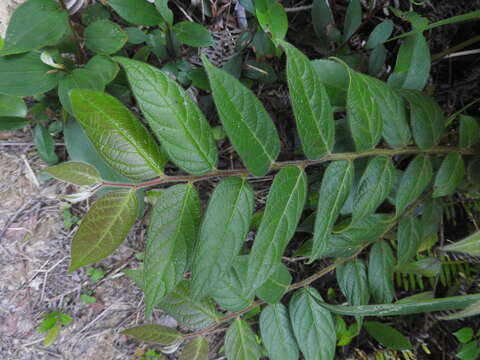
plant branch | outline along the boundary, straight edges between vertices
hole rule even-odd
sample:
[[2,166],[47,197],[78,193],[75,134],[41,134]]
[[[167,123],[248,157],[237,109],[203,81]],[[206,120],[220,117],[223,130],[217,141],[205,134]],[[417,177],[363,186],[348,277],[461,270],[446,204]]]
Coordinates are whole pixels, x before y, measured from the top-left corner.
[[[436,147],[429,149],[421,149],[414,147],[407,147],[396,149],[375,149],[368,151],[357,153],[339,153],[327,155],[320,159],[314,160],[299,160],[279,162],[274,163],[270,171],[276,171],[289,165],[297,166],[302,168],[327,162],[339,160],[352,160],[372,156],[392,156],[414,154],[429,154],[440,155],[455,152],[465,155],[478,155],[479,153],[472,149],[465,149],[445,147]],[[231,170],[217,170],[201,175],[166,176],[139,183],[121,183],[104,181],[100,187],[115,187],[141,189],[169,183],[186,182],[194,182],[206,180],[213,178],[231,176],[245,176],[253,179],[258,178],[250,174],[247,169],[233,169]]]

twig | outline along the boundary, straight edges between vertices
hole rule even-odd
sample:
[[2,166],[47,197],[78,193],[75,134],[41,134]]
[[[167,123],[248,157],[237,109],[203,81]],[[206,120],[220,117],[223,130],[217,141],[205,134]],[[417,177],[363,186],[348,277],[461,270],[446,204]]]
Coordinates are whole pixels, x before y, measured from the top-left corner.
[[313,5],[314,4],[309,4],[311,5],[307,5],[290,8],[284,8],[285,12],[289,13],[292,12],[308,11],[308,10],[312,9]]

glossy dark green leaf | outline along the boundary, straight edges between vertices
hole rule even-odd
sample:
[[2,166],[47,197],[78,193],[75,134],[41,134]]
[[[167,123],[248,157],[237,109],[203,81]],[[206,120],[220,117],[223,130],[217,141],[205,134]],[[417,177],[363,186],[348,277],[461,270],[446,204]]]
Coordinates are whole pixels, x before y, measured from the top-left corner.
[[137,217],[138,205],[137,199],[134,191],[117,191],[108,193],[97,200],[89,210],[83,219],[72,241],[71,248],[71,260],[69,271],[74,271],[83,266],[92,264],[105,258],[117,249],[127,236]]
[[97,150],[102,156],[113,168],[129,178],[136,180],[145,180],[162,174],[163,167],[165,160],[153,138],[142,124],[120,101],[108,94],[91,90],[71,90],[70,96],[73,112]]
[[53,165],[59,162],[58,156],[55,153],[55,146],[53,138],[45,127],[39,124],[37,124],[33,130],[33,140],[37,150],[39,157],[45,162],[50,165]]
[[370,89],[371,78],[365,75],[349,70],[349,76],[350,80],[347,97],[347,118],[350,126],[357,151],[365,151],[375,147],[379,141],[383,130],[383,121],[379,106],[372,93],[374,92]]
[[287,55],[287,77],[290,95],[290,99],[295,117],[297,128],[305,155],[310,159],[318,159],[330,153],[333,147],[335,126],[331,104],[325,87],[316,73],[315,68],[306,56],[290,44],[284,42],[282,43]]
[[459,132],[459,148],[467,148],[471,147],[476,144],[477,144],[480,139],[480,127],[476,119],[470,116],[460,115],[459,118],[460,123]]
[[401,214],[406,208],[409,205],[419,197],[429,184],[433,175],[432,164],[429,157],[425,155],[418,155],[412,160],[403,174],[399,187],[395,201],[396,211],[397,216]]
[[451,152],[445,157],[439,170],[435,178],[434,185],[433,197],[439,197],[453,194],[459,185],[463,178],[465,173],[465,167],[463,159],[460,154],[455,152]]
[[352,162],[342,160],[331,162],[328,166],[323,176],[322,183],[319,194],[319,198],[323,201],[319,201],[316,216],[312,252],[310,257],[310,261],[317,259],[325,250],[328,246],[329,237],[340,211],[350,192],[352,186],[354,169]]
[[65,74],[56,70],[40,61],[40,52],[34,51],[29,53],[4,57],[0,57],[0,88],[0,93],[19,96],[32,96],[38,94],[44,93],[54,88]]
[[321,59],[323,60],[313,60],[312,63],[320,80],[324,85],[332,105],[342,107],[346,105],[347,92],[349,81],[348,71],[340,64],[334,61]]
[[306,360],[333,360],[335,355],[336,339],[335,326],[330,312],[318,304],[318,301],[323,301],[317,291],[312,288],[305,288],[300,290],[296,291],[289,304],[289,312],[294,334],[301,351]]
[[210,126],[201,111],[188,94],[173,80],[165,73],[154,67],[141,62],[125,58],[115,58],[125,69],[133,92],[142,111],[150,126],[162,145],[171,160],[182,169],[191,174],[202,174],[213,170],[217,163],[217,151]]
[[214,41],[209,31],[204,27],[198,23],[187,21],[177,22],[172,28],[173,33],[174,31],[176,38],[182,43],[194,47],[206,47],[214,45]]
[[285,167],[276,175],[269,193],[264,214],[251,251],[248,270],[248,282],[253,290],[257,289],[267,281],[277,269],[277,267],[286,248],[295,231],[304,208],[307,192],[307,179],[303,169],[293,166]]
[[364,327],[371,336],[381,344],[386,347],[395,350],[407,350],[412,349],[412,345],[409,339],[401,333],[392,327],[386,324],[380,322],[372,321],[368,321],[364,323]]
[[182,278],[187,268],[198,234],[200,218],[200,203],[199,196],[193,184],[180,184],[169,188],[161,193],[153,208],[149,227],[145,259],[144,275],[145,279],[145,295],[146,312],[149,316],[153,308],[166,294],[173,290]]
[[104,90],[104,83],[98,75],[93,72],[86,69],[74,69],[71,74],[68,75],[61,80],[59,84],[58,91],[59,100],[63,106],[69,113],[73,115],[73,111],[70,99],[70,91],[74,89],[84,89],[102,91]]
[[391,35],[393,31],[394,27],[394,23],[390,19],[386,19],[377,25],[370,34],[366,44],[366,48],[374,49],[379,45],[383,44]]
[[299,351],[293,332],[287,308],[282,303],[278,303],[269,305],[263,309],[260,315],[260,330],[262,339],[267,349],[268,355],[271,360],[296,360],[299,356]]
[[253,191],[246,178],[229,177],[219,183],[211,198],[201,226],[198,244],[192,269],[193,293],[196,298],[206,295],[209,291],[232,265],[233,261],[238,254],[245,240],[250,224],[253,211],[254,199]]
[[208,297],[201,300],[194,300],[191,294],[191,282],[188,280],[181,280],[172,292],[171,290],[156,306],[174,318],[180,323],[194,330],[201,330],[215,323],[218,319],[218,315],[215,309],[215,305]]
[[397,253],[398,265],[405,264],[413,258],[416,254],[422,242],[423,235],[420,221],[416,218],[412,216],[408,217],[405,217],[400,221],[397,232],[397,240],[398,244]]
[[394,262],[395,260],[390,245],[384,241],[379,241],[372,246],[369,256],[368,271],[368,277],[369,289],[372,296],[377,303],[382,303],[387,304],[391,303],[395,294],[393,279],[394,269]]
[[208,360],[209,349],[207,340],[201,336],[196,337],[185,345],[180,356],[180,360]]
[[162,344],[167,345],[174,343],[181,338],[181,335],[176,329],[160,325],[150,324],[152,325],[141,325],[131,328],[122,331],[121,334],[127,335],[131,336],[140,341],[150,342]]
[[231,75],[213,66],[204,56],[203,62],[208,75],[213,96],[223,126],[235,149],[250,172],[258,177],[266,174],[275,160],[280,150],[280,143],[275,126],[264,107],[254,94]]
[[428,149],[439,143],[444,130],[445,119],[442,110],[434,98],[415,90],[402,90],[401,94],[408,101],[410,109],[410,118],[413,135],[416,143],[422,149]]
[[353,202],[353,215],[352,222],[358,221],[368,215],[375,212],[379,205],[383,203],[389,194],[393,185],[394,171],[394,167],[390,159],[391,158],[379,156],[371,159],[358,184]]
[[27,116],[27,108],[25,103],[23,99],[19,97],[15,96],[7,95],[0,94],[0,117],[14,117],[23,118]]
[[357,30],[360,26],[362,19],[362,10],[360,0],[350,0],[349,4],[347,8],[343,30],[343,40],[349,39]]
[[261,287],[256,290],[256,296],[262,300],[269,304],[273,304],[279,302],[287,290],[291,283],[292,279],[288,269],[283,263],[279,264],[277,269],[272,275]]
[[336,268],[336,276],[339,287],[350,305],[363,305],[368,304],[370,296],[368,286],[366,268],[364,262],[359,259],[354,259]]
[[103,54],[113,54],[120,50],[128,40],[128,34],[118,25],[109,20],[100,20],[86,27],[84,32],[85,44],[92,52]]
[[109,56],[98,54],[100,55],[96,55],[89,60],[85,66],[85,69],[95,73],[95,76],[100,77],[100,78],[104,85],[106,85],[113,81],[117,75],[119,71],[119,65],[112,60]]
[[425,86],[429,78],[431,65],[430,52],[427,42],[422,34],[418,33],[407,38],[401,45],[398,53],[394,71],[388,80],[388,83],[394,87],[398,88],[422,90]]
[[0,116],[0,131],[5,130],[14,130],[21,129],[30,124],[30,120],[26,118],[9,116]]
[[475,256],[480,256],[480,232],[477,232],[459,241],[443,247],[441,249],[444,251],[460,252],[468,255]]
[[260,347],[256,341],[256,336],[249,325],[238,317],[230,326],[226,333],[225,342],[225,352],[228,360],[259,360],[261,356],[261,351]]
[[94,167],[86,163],[82,162],[68,161],[55,166],[49,167],[45,170],[48,174],[60,180],[64,181],[80,186],[87,186],[97,184],[102,182],[100,174]]
[[288,28],[288,19],[284,9],[282,5],[276,0],[255,0],[255,13],[258,21],[260,25],[265,32],[270,33],[274,40],[283,40],[287,32]]
[[462,309],[480,300],[480,294],[473,294],[471,295],[456,296],[427,300],[422,300],[410,303],[398,303],[390,304],[370,305],[352,306],[332,305],[322,302],[318,302],[321,306],[337,314],[355,316],[389,316],[406,315],[420,313],[437,311],[456,310]]
[[0,51],[0,56],[23,53],[43,47],[57,44],[62,38],[68,27],[68,15],[56,1],[52,0],[29,0],[17,7],[11,18],[5,36],[5,41],[3,47]]
[[163,21],[163,19],[156,9],[154,5],[146,1],[142,0],[109,0],[108,5],[112,7],[122,18],[131,23],[136,25],[153,26],[160,25]]

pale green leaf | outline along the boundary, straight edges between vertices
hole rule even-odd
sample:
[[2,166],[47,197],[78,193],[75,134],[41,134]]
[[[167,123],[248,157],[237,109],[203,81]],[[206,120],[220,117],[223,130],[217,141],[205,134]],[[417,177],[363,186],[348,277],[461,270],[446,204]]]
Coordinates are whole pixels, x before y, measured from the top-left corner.
[[384,241],[379,241],[372,246],[369,256],[368,271],[368,277],[369,289],[372,296],[377,303],[383,303],[387,304],[392,302],[395,292],[393,280],[394,266],[394,262],[395,260],[390,245]]
[[350,305],[363,305],[368,304],[370,296],[367,280],[366,266],[361,259],[354,259],[336,268],[336,276],[339,287]]
[[429,157],[425,155],[418,155],[409,164],[401,179],[395,202],[396,210],[396,215],[400,215],[406,208],[409,205],[419,197],[429,184],[433,175],[432,165]]
[[371,336],[381,344],[386,347],[395,350],[405,350],[412,349],[413,346],[408,338],[392,327],[386,324],[380,322],[372,321],[368,321],[364,323],[364,327]]
[[256,296],[262,300],[269,304],[273,304],[279,302],[287,290],[291,283],[292,279],[288,269],[283,263],[279,264],[277,269],[267,281],[260,287],[256,291]]
[[347,198],[352,186],[354,169],[352,162],[343,160],[331,162],[328,166],[324,174],[319,194],[319,200],[316,214],[312,253],[311,252],[310,261],[317,259],[327,248],[331,231],[343,205]]
[[318,301],[323,301],[317,291],[312,288],[305,288],[300,290],[296,291],[289,304],[289,312],[294,334],[301,351],[303,353],[305,360],[334,360],[336,344],[336,336],[334,323],[330,312],[319,305]]
[[171,160],[182,169],[191,174],[202,174],[213,170],[217,163],[217,152],[211,129],[202,112],[186,92],[172,79],[165,73],[154,67],[135,60],[117,57],[113,59],[118,61],[124,68],[139,106],[153,131]]
[[97,184],[102,182],[100,174],[95,167],[83,162],[69,161],[50,167],[45,170],[48,174],[60,180],[68,182],[76,185],[83,186],[87,186]]
[[158,13],[154,5],[144,0],[108,0],[108,5],[112,7],[122,18],[131,23],[137,25],[151,26],[155,26],[161,24],[163,20],[162,16]]
[[197,238],[200,219],[200,203],[199,196],[193,184],[178,184],[163,191],[153,207],[149,227],[144,267],[146,312],[149,317],[153,308],[164,296],[175,288],[186,270]]
[[91,90],[71,90],[70,95],[73,112],[97,150],[102,156],[113,168],[129,178],[136,180],[143,180],[155,177],[163,174],[162,170],[165,160],[153,138],[142,124],[119,100],[108,94]]
[[180,356],[180,360],[208,360],[208,352],[209,354],[208,344],[207,340],[203,336],[198,336],[192,340],[187,343],[184,347]]
[[468,148],[473,146],[473,145],[477,144],[480,139],[480,127],[476,119],[470,116],[460,115],[459,118],[460,123],[459,132],[459,148]]
[[316,73],[315,68],[306,56],[290,44],[284,42],[282,43],[287,55],[287,77],[290,94],[290,97],[298,131],[305,155],[310,159],[318,159],[330,153],[333,147],[335,127],[332,109],[328,95],[325,87]]
[[254,94],[231,75],[213,66],[204,56],[203,61],[210,83],[214,100],[223,126],[235,149],[250,172],[258,177],[266,174],[275,160],[280,150],[280,143],[275,126],[264,107]]
[[434,185],[433,197],[439,197],[453,194],[459,185],[463,178],[465,173],[465,167],[463,159],[460,154],[455,152],[451,152],[445,157],[439,170],[435,178]]
[[226,333],[225,342],[225,352],[228,360],[259,360],[261,356],[261,352],[260,347],[257,343],[255,334],[247,323],[239,318],[237,318],[230,326]]
[[105,258],[117,249],[127,236],[137,217],[138,203],[134,190],[130,191],[120,191],[110,192],[98,199],[89,210],[83,219],[72,241],[71,248],[71,260],[69,271],[74,271],[83,266],[92,264]]
[[220,181],[211,198],[201,226],[198,243],[192,269],[193,293],[196,298],[206,295],[211,288],[217,283],[232,265],[234,259],[238,254],[245,240],[250,224],[253,210],[254,200],[253,191],[246,178],[230,177]]
[[423,236],[422,227],[420,221],[416,218],[412,216],[402,218],[399,224],[397,232],[397,240],[398,244],[397,253],[398,265],[405,264],[409,261],[416,255],[418,250],[421,245]]
[[103,54],[112,54],[120,50],[124,46],[128,39],[127,33],[117,24],[109,20],[99,20],[88,26],[84,32],[85,44],[92,52]]
[[141,325],[131,328],[122,331],[121,334],[127,335],[131,336],[140,341],[150,342],[157,343],[165,345],[173,344],[181,338],[181,334],[173,328],[167,327],[166,326],[150,324],[151,325]]
[[[3,47],[0,51],[0,56],[23,53],[41,48],[46,46],[55,45],[61,40],[68,27],[68,15],[62,8],[60,4],[53,0],[28,0],[22,4],[16,9],[11,18],[5,36],[5,41]],[[5,2],[3,6],[8,6]]]
[[276,175],[269,193],[264,214],[251,251],[247,276],[249,285],[255,290],[265,283],[275,271],[287,246],[295,231],[304,207],[307,194],[307,179],[303,169],[293,166],[285,167]]
[[480,232],[477,232],[459,241],[443,247],[441,249],[444,251],[460,252],[472,256],[480,256]]
[[287,32],[288,28],[288,19],[284,9],[282,5],[276,0],[255,0],[255,14],[260,25],[264,31],[270,33],[274,40],[283,40]]
[[271,360],[293,360],[298,359],[299,355],[298,347],[292,329],[287,308],[282,303],[277,303],[269,305],[263,309],[260,315],[260,328],[261,336]]
[[50,328],[45,336],[43,343],[43,346],[46,347],[50,346],[57,338],[59,334],[59,332],[61,328],[61,324],[57,323],[52,327]]
[[178,41],[184,44],[194,47],[206,47],[214,45],[214,41],[209,31],[204,27],[198,23],[187,21],[183,21],[175,24],[172,29]]

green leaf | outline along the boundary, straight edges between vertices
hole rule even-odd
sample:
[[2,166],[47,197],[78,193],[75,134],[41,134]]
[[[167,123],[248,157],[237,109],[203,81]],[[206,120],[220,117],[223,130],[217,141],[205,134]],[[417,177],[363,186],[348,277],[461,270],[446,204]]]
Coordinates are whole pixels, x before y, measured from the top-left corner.
[[422,233],[423,233],[422,237],[424,238],[430,235],[437,233],[440,225],[440,223],[443,213],[442,203],[437,199],[429,199],[424,203],[422,211],[421,223]]
[[439,197],[453,194],[459,185],[463,178],[465,173],[465,167],[462,156],[458,153],[452,152],[445,157],[439,170],[435,178],[434,185],[433,197]]
[[348,6],[345,17],[345,21],[343,29],[343,41],[348,40],[357,30],[360,27],[362,19],[362,10],[361,5],[359,0],[350,0],[349,6]]
[[453,333],[454,336],[462,343],[466,343],[473,339],[474,335],[474,333],[473,329],[469,327],[465,327]]
[[148,324],[150,325],[142,325],[127,329],[122,331],[121,334],[131,336],[140,341],[150,342],[162,344],[167,345],[172,344],[176,342],[181,338],[181,334],[173,328],[168,327],[160,325]]
[[[453,320],[461,318],[475,316],[479,314],[480,314],[480,301],[478,301],[470,305],[463,310],[440,318],[442,320]],[[477,336],[479,336],[480,334],[480,330],[477,331]]]
[[130,191],[117,191],[108,193],[97,200],[89,210],[83,219],[72,241],[71,248],[71,261],[69,269],[70,273],[86,265],[92,264],[105,258],[115,251],[121,244],[127,236],[137,217],[138,203],[134,190]]
[[208,344],[207,340],[203,336],[198,336],[193,339],[186,344],[183,349],[179,360],[208,360],[208,352],[209,354]]
[[412,349],[412,345],[409,339],[392,327],[386,324],[380,322],[372,321],[368,321],[364,323],[364,327],[371,336],[381,344],[386,347],[395,350],[407,350]]
[[168,26],[172,26],[174,18],[174,17],[173,13],[168,6],[168,0],[155,0],[155,6],[157,10],[160,14],[165,22],[166,22]]
[[364,305],[368,303],[370,297],[367,280],[366,267],[362,260],[354,259],[336,268],[336,276],[340,289],[347,299],[348,303],[352,305]]
[[86,26],[87,26],[91,24],[96,21],[101,20],[108,19],[110,18],[110,14],[108,10],[101,4],[103,3],[94,3],[90,5],[83,9],[80,15],[82,24]]
[[98,54],[93,57],[89,60],[85,66],[85,69],[90,71],[96,74],[100,79],[104,85],[106,85],[113,81],[117,75],[119,71],[119,65],[115,62],[109,56]]
[[27,116],[27,108],[25,103],[23,99],[19,97],[15,96],[7,95],[0,94],[0,118],[4,117],[8,117],[23,118]]
[[194,47],[206,47],[214,45],[214,41],[209,31],[204,27],[198,23],[187,21],[183,21],[175,24],[172,28],[172,30],[175,34],[177,40],[184,44]]
[[384,241],[379,241],[372,246],[369,256],[368,273],[368,277],[369,289],[372,296],[377,303],[382,303],[387,304],[391,303],[395,294],[393,279],[394,267],[394,257],[390,245]]
[[178,283],[175,289],[171,292],[158,303],[157,306],[182,324],[194,330],[202,330],[216,322],[218,319],[218,315],[215,309],[215,305],[208,297],[201,300],[195,300],[191,295],[191,282],[188,280],[183,280]]
[[317,76],[315,68],[306,56],[293,46],[285,42],[281,43],[286,52],[287,56],[287,77],[290,94],[290,98],[300,138],[305,155],[310,159],[318,159],[330,153],[333,147],[335,127],[332,108],[325,87]]
[[74,89],[84,89],[102,91],[104,90],[104,82],[94,73],[86,69],[74,69],[72,73],[63,78],[59,83],[58,92],[59,99],[64,108],[71,114],[73,114],[73,111],[70,99],[70,91]]
[[403,90],[399,93],[408,101],[410,108],[410,117],[413,134],[415,141],[421,149],[428,149],[438,144],[444,131],[445,121],[442,110],[434,98],[415,90]]
[[211,198],[201,226],[195,257],[192,268],[193,292],[194,296],[198,298],[208,294],[209,290],[221,279],[223,275],[231,266],[233,261],[238,254],[245,240],[250,224],[253,211],[254,201],[253,191],[246,178],[229,177],[219,183]]
[[146,42],[148,39],[148,35],[142,30],[136,27],[126,27],[128,28],[124,28],[124,30],[127,34],[128,38],[128,43],[136,45]]
[[203,62],[208,75],[213,96],[222,124],[235,149],[250,172],[256,176],[262,176],[266,174],[275,160],[280,150],[280,143],[275,126],[267,112],[261,103],[253,93],[232,76],[222,70],[214,67],[204,56]]
[[477,144],[480,139],[480,127],[476,119],[470,116],[460,115],[459,118],[460,123],[459,132],[459,148],[468,148],[473,146],[473,145]]
[[180,184],[169,188],[162,192],[152,211],[148,234],[144,269],[145,283],[145,295],[146,312],[149,317],[153,308],[167,293],[174,289],[186,270],[197,238],[200,219],[200,203],[199,196],[193,184]]
[[456,355],[457,358],[464,360],[477,360],[480,354],[480,349],[478,346],[477,342],[473,341],[461,346],[460,350]]
[[52,137],[48,132],[48,131],[43,125],[37,124],[33,131],[33,139],[37,149],[39,157],[45,162],[50,165],[54,165],[54,164],[58,163],[59,159],[55,153],[55,146],[54,141]]
[[239,318],[237,318],[230,326],[226,333],[225,342],[225,352],[228,360],[259,360],[261,356],[261,350],[256,341],[256,336],[255,334],[247,323]]
[[387,84],[375,78],[371,77],[369,79],[369,88],[378,106],[383,125],[382,135],[390,147],[398,148],[407,146],[411,138],[411,134],[407,119],[407,113],[404,99],[393,89]]
[[193,174],[202,174],[213,170],[217,163],[217,152],[211,129],[204,115],[188,94],[173,80],[169,76],[158,69],[141,62],[125,58],[117,57],[113,59],[118,61],[124,68],[139,106],[153,131],[161,143],[169,158],[184,171]]
[[349,81],[348,71],[340,64],[334,61],[321,59],[323,60],[315,60],[311,61],[317,73],[317,75],[325,87],[331,103],[334,106],[342,107],[346,105],[347,92]]
[[293,166],[288,166],[281,169],[279,173],[276,175],[269,193],[264,214],[251,251],[247,276],[249,284],[253,291],[257,289],[269,279],[277,269],[277,267],[286,248],[295,231],[304,208],[307,192],[307,179],[303,169]]
[[264,31],[271,34],[274,40],[283,40],[288,30],[288,19],[284,9],[282,5],[276,0],[255,0],[255,13],[258,21],[260,25]]
[[284,264],[280,263],[277,268],[277,269],[269,279],[260,287],[256,291],[256,296],[262,300],[269,304],[273,304],[279,302],[287,290],[291,283],[292,279],[288,269]]
[[163,167],[165,160],[158,146],[143,125],[119,100],[108,94],[91,90],[71,90],[70,96],[73,112],[97,150],[102,156],[113,168],[129,178],[136,180],[144,180],[163,175]]
[[394,27],[394,23],[390,19],[386,19],[378,24],[373,30],[370,34],[366,43],[365,47],[369,49],[373,49],[382,44],[390,37],[393,31]]
[[46,347],[50,346],[57,338],[59,334],[59,332],[61,328],[61,324],[56,324],[51,328],[50,328],[45,336],[43,343],[43,346]]
[[96,168],[86,163],[81,162],[69,161],[50,167],[45,170],[48,174],[60,180],[68,182],[75,185],[82,186],[87,186],[97,184],[103,182],[100,175]]
[[416,218],[411,216],[402,218],[399,224],[397,232],[397,240],[398,244],[397,253],[398,265],[405,264],[409,261],[416,255],[418,250],[421,245],[423,236],[421,222]]
[[333,312],[341,315],[360,316],[390,316],[405,315],[428,312],[464,309],[466,307],[480,300],[480,294],[474,294],[470,295],[466,295],[449,297],[429,300],[423,300],[412,303],[400,303],[390,304],[370,305],[352,306],[332,305],[322,302],[318,302],[321,306]]
[[355,222],[376,211],[377,208],[382,204],[389,194],[393,185],[394,171],[394,167],[389,157],[377,156],[370,160],[370,161],[358,184],[353,202],[353,215],[352,222]]
[[326,0],[314,0],[311,14],[312,18],[312,24],[317,37],[325,43],[328,39],[329,26],[333,25],[334,23],[333,17],[330,8],[327,4]]
[[2,80],[0,83],[0,93],[19,96],[32,96],[38,94],[44,93],[56,87],[59,81],[65,74],[43,63],[40,59],[40,52],[34,51],[26,54],[4,57],[0,57],[0,77]]
[[124,19],[129,22],[136,25],[153,26],[160,25],[163,21],[163,19],[157,11],[154,5],[146,1],[142,0],[108,0],[108,4]]
[[92,52],[103,54],[112,54],[117,52],[124,46],[128,39],[127,33],[118,25],[109,20],[100,20],[86,27],[84,32],[85,44]]
[[62,38],[68,27],[68,15],[56,1],[52,0],[28,0],[16,9],[11,18],[6,32],[4,45],[0,52],[0,56],[23,53],[43,47],[57,44]]
[[318,202],[318,206],[316,214],[312,253],[311,252],[310,261],[318,259],[323,252],[327,249],[329,241],[330,234],[341,209],[349,194],[352,186],[354,168],[352,162],[343,160],[331,162],[328,166],[324,174],[318,198],[323,200]]
[[374,48],[369,57],[368,69],[368,73],[373,76],[374,76],[381,72],[382,69],[386,61],[387,56],[388,52],[384,45],[378,45],[378,46]]
[[440,274],[442,267],[442,265],[439,259],[434,257],[428,257],[417,261],[398,266],[397,269],[398,271],[411,274],[416,274],[427,277],[434,277]]
[[232,266],[224,273],[222,278],[217,283],[212,285],[213,287],[211,294],[212,297],[223,309],[235,312],[243,310],[253,302],[254,295],[248,285],[246,276],[248,269],[248,256],[242,255],[232,261]]
[[375,147],[379,141],[382,133],[383,125],[382,116],[380,112],[380,107],[372,94],[371,85],[371,78],[365,75],[349,70],[350,83],[349,84],[347,98],[347,117],[355,144],[357,151],[365,151]]
[[433,175],[432,165],[429,157],[425,155],[417,155],[409,164],[401,179],[395,202],[397,216],[403,213],[404,210],[419,197],[429,184]]
[[312,288],[305,288],[295,292],[289,304],[289,311],[293,330],[299,346],[306,360],[330,360],[334,359],[336,343],[336,339],[335,326],[330,312],[319,305],[316,299],[323,301],[317,291]]
[[262,339],[267,349],[268,355],[271,360],[287,360],[298,359],[299,355],[298,347],[294,336],[287,309],[284,305],[279,303],[269,305],[263,309],[260,315],[260,330]]
[[422,34],[418,33],[407,38],[401,45],[398,53],[394,71],[388,80],[388,83],[394,87],[398,88],[422,90],[425,86],[430,75],[431,61],[430,51],[427,42]]
[[448,251],[459,252],[464,253],[471,256],[480,256],[480,232],[477,232],[464,239],[449,245],[445,246],[440,249],[443,251]]
[[6,117],[0,117],[0,131],[5,130],[14,130],[21,129],[30,124],[30,120],[26,118],[5,116]]

